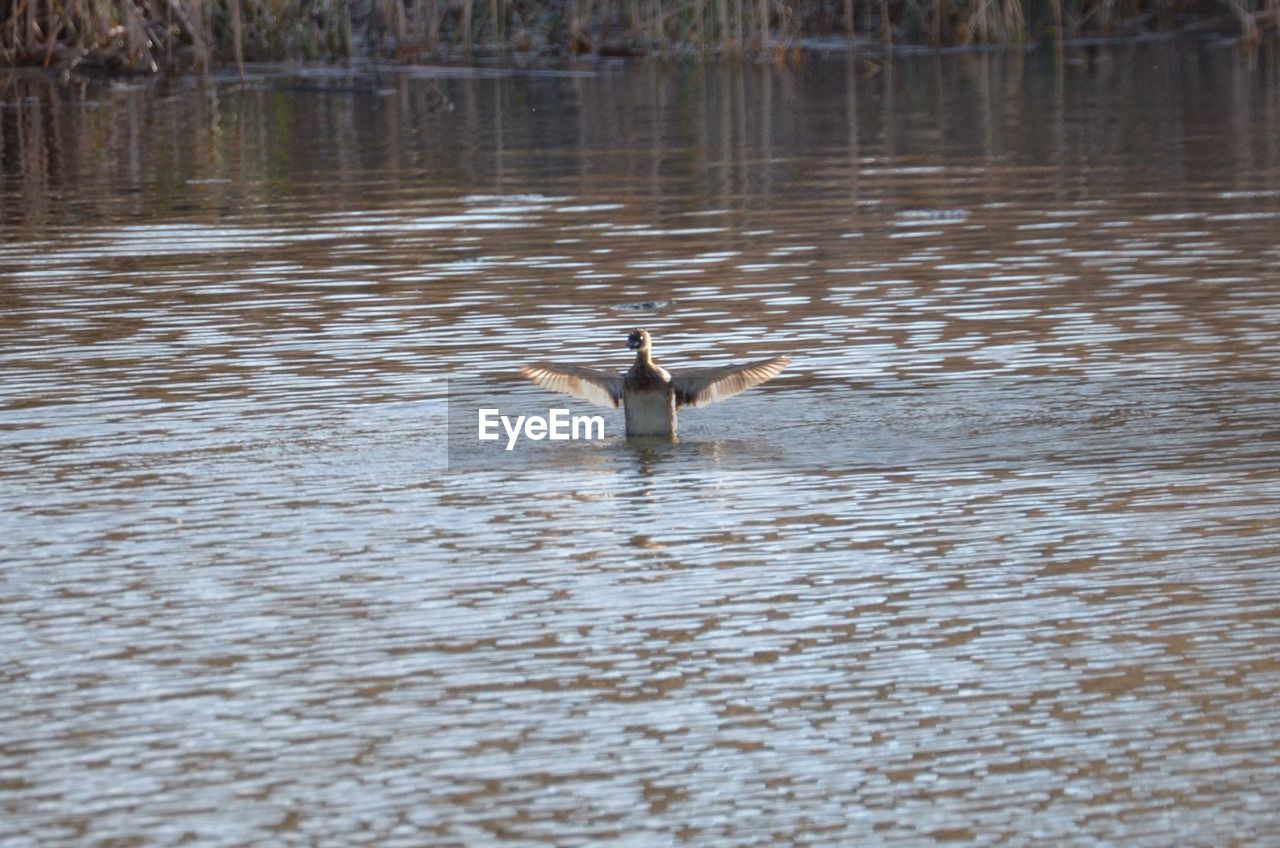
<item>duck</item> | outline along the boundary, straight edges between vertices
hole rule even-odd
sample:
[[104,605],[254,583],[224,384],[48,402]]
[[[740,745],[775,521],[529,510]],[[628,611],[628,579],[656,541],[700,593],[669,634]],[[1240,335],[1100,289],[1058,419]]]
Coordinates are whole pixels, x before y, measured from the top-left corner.
[[558,364],[533,364],[520,369],[520,374],[546,390],[570,395],[598,405],[624,409],[627,436],[654,436],[675,437],[677,429],[677,408],[703,406],[726,399],[778,376],[790,359],[781,355],[740,364],[686,370],[673,374],[655,363],[652,357],[652,338],[646,329],[635,329],[627,336],[627,349],[636,351],[636,361],[626,373],[612,374],[581,366]]

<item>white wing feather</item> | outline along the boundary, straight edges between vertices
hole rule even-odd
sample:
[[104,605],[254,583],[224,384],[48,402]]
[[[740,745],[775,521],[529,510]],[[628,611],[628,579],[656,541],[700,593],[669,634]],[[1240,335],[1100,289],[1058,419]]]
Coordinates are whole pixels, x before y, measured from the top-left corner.
[[539,364],[521,368],[521,374],[536,384],[551,391],[567,394],[602,406],[617,407],[622,400],[623,380],[620,375],[612,375],[581,366],[553,364]]
[[729,398],[777,376],[788,362],[787,356],[777,356],[768,359],[737,365],[683,371],[672,376],[672,383],[675,390],[677,406],[702,406]]

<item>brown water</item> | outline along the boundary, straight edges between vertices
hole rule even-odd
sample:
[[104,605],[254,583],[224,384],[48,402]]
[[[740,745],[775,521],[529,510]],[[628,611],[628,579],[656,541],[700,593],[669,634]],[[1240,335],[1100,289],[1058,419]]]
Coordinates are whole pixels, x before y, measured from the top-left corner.
[[[85,84],[66,91],[27,77],[0,86],[0,640],[0,843],[16,845],[181,844],[1280,845],[1280,402],[1280,79],[1271,56],[1151,45],[1081,58],[1059,73],[1041,58],[993,55],[905,59],[887,66],[833,58],[790,70],[604,66],[569,73],[267,70],[247,81]],[[610,438],[479,464],[441,434],[446,386],[479,386],[516,404],[560,403],[513,377],[517,365],[540,358],[624,368],[626,329],[648,326],[666,365],[791,353],[783,378],[723,405],[682,415],[680,442],[652,445]]]

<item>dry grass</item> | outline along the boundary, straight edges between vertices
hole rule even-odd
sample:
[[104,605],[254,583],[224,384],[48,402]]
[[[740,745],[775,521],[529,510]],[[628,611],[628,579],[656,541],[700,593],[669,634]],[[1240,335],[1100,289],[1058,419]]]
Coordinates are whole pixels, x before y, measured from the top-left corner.
[[359,52],[417,61],[465,58],[474,51],[636,55],[670,52],[704,55],[748,55],[783,58],[805,37],[843,37],[875,42],[933,44],[1008,43],[1200,26],[1231,27],[1248,43],[1280,30],[1280,0],[1019,0],[480,0],[221,0],[0,0],[0,63],[64,68],[93,67],[120,72],[151,72],[164,67],[206,69],[215,63],[273,59],[337,59]]

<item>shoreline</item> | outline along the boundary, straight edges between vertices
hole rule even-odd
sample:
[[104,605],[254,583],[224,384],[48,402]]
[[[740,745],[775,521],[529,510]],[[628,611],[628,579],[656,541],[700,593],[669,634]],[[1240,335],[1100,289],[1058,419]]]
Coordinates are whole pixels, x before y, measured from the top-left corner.
[[966,45],[962,46],[890,45],[859,41],[851,45],[843,39],[807,38],[769,53],[712,55],[688,49],[673,49],[634,55],[620,55],[608,52],[574,55],[554,53],[475,50],[468,56],[434,56],[411,60],[368,53],[333,59],[263,58],[238,63],[221,59],[199,68],[188,66],[158,67],[152,70],[131,70],[82,62],[70,67],[45,67],[15,64],[0,70],[0,80],[28,76],[53,78],[66,83],[75,80],[115,80],[193,77],[231,81],[303,71],[311,73],[325,71],[362,73],[434,68],[446,69],[452,74],[507,72],[587,73],[602,67],[649,63],[670,65],[745,66],[799,66],[815,61],[845,58],[879,62],[891,59],[984,55],[1064,55],[1066,64],[1082,64],[1103,52],[1153,44],[1171,44],[1179,48],[1240,49],[1251,51],[1260,47],[1215,31],[1145,33],[1133,36],[1083,37],[1062,41]]

